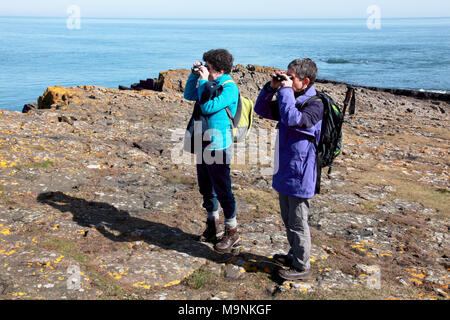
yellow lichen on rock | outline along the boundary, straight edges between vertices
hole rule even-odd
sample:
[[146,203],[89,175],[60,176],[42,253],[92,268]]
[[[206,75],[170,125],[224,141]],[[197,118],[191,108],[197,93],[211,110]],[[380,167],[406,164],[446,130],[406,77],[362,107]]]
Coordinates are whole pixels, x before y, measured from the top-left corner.
[[0,224],[0,234],[4,234],[7,235],[11,234],[9,227],[3,226],[5,225]]
[[55,87],[50,87],[46,90],[42,96],[38,98],[38,109],[47,109],[51,108],[51,105],[56,104],[66,104],[68,100],[78,93],[79,89],[62,87],[63,86],[53,86]]

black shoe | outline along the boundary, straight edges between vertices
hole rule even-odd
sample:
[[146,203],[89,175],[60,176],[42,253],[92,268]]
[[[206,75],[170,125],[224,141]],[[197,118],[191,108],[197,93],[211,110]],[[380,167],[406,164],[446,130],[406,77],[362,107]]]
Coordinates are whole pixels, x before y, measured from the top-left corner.
[[276,254],[273,257],[274,262],[278,265],[284,267],[288,267],[292,266],[292,257],[291,259],[288,255]]
[[201,242],[206,242],[217,243],[222,235],[223,235],[223,229],[221,224],[220,224],[218,219],[207,219],[206,224],[206,228],[202,235],[199,236],[198,239]]
[[282,269],[278,271],[278,275],[282,278],[286,280],[292,280],[290,281],[301,280],[310,280],[311,276],[311,271],[310,269],[306,270],[302,270],[292,267],[289,269]]

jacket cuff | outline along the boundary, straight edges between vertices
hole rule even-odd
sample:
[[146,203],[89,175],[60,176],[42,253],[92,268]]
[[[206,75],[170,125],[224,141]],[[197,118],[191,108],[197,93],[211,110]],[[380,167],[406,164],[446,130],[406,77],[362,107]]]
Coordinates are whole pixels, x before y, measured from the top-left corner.
[[270,93],[274,93],[277,91],[270,86],[271,82],[270,81],[266,83],[264,87],[264,90]]

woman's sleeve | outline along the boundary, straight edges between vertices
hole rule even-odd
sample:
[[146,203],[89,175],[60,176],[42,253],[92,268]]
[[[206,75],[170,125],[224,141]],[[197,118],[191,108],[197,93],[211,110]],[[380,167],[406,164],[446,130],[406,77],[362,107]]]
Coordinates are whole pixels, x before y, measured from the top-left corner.
[[280,120],[280,116],[278,108],[278,101],[272,101],[275,91],[266,84],[260,93],[256,102],[254,109],[257,114],[264,118],[272,120]]
[[199,76],[192,73],[189,76],[185,86],[184,94],[184,98],[187,100],[193,101],[197,101],[198,99],[197,83]]
[[[213,114],[229,106],[238,102],[239,92],[238,88],[235,83],[224,84],[222,93],[217,97],[206,102],[200,105],[201,111],[205,115]],[[202,92],[202,86],[204,86],[204,83],[200,83],[199,91],[200,96]]]

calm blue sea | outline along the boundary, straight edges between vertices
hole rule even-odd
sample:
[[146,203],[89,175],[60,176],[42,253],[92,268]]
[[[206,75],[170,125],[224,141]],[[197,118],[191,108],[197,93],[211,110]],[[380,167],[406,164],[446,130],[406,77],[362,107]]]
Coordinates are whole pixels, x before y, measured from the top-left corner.
[[360,85],[396,88],[450,91],[450,18],[416,19],[383,19],[381,30],[369,30],[365,20],[189,20],[157,19],[81,19],[81,29],[68,29],[65,18],[34,18],[0,17],[0,109],[21,110],[24,104],[36,100],[47,87],[55,85],[71,86],[82,85],[94,85],[115,88],[120,84],[128,86],[141,79],[156,78],[160,71],[178,68],[189,68],[194,60],[201,59],[203,52],[213,48],[227,48],[235,57],[235,63],[254,64],[284,68],[291,60],[301,57],[310,57],[318,63],[320,78],[347,82]]

